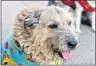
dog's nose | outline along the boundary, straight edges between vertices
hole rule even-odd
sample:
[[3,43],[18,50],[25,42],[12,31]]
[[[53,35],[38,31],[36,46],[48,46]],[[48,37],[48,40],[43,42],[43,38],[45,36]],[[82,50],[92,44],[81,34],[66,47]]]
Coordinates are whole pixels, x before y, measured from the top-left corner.
[[74,49],[78,43],[76,40],[72,39],[73,40],[68,41],[68,46],[70,49]]

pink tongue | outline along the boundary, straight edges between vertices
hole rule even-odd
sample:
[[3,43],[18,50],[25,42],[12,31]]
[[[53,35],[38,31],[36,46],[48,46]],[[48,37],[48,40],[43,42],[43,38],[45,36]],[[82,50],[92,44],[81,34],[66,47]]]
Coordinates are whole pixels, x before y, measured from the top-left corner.
[[70,60],[72,56],[72,52],[70,51],[62,51],[62,56],[64,60]]

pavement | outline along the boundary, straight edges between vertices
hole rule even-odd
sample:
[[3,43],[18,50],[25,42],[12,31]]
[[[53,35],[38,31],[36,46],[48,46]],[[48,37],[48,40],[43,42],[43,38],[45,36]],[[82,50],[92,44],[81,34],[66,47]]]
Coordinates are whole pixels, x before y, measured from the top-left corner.
[[[79,41],[79,45],[77,49],[73,51],[72,60],[67,61],[65,64],[66,65],[94,65],[95,63],[95,34],[92,30],[90,26],[85,25],[81,25],[82,34],[81,32],[80,36],[81,34]],[[14,31],[12,31],[14,27],[14,22],[16,14],[18,13],[25,8],[36,7],[41,7],[45,8],[47,6],[48,2],[46,1],[3,1],[2,4],[2,41],[9,35]]]

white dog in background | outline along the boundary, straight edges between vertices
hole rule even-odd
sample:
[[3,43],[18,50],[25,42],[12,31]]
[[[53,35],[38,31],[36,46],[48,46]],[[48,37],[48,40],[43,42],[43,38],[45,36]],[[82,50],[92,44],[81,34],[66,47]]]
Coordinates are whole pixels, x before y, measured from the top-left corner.
[[[81,19],[82,13],[84,10],[84,8],[76,1],[75,0],[76,7],[75,12],[76,10],[75,14],[76,12],[76,31],[80,33],[81,32],[80,27]],[[90,16],[89,17],[91,21],[92,30],[95,31],[95,11],[91,12],[90,11]],[[95,1],[87,1],[91,7],[95,8]]]
[[[82,17],[82,13],[83,11],[86,11],[87,13],[90,13],[90,15],[88,16],[91,22],[92,30],[95,31],[95,1],[84,1],[83,0],[81,1],[81,0],[80,1],[70,1],[68,2],[68,0],[65,1],[65,0],[62,1],[56,1],[54,0],[55,3],[53,3],[53,5],[55,4],[56,6],[60,6],[60,7],[66,8],[67,10],[69,10],[70,13],[73,13],[75,15],[75,21],[72,16],[72,29],[74,29],[77,33],[81,33],[81,30],[80,31],[81,17]],[[75,4],[75,7],[74,6],[72,8],[70,7],[70,3],[71,3],[71,5],[73,5],[73,2]],[[83,5],[79,3],[83,1]],[[89,8],[84,9],[84,7],[89,7]],[[92,10],[90,10],[90,7],[91,9],[94,9],[93,11]],[[67,4],[65,4],[67,2]],[[74,8],[73,10],[72,8]],[[88,10],[89,9],[89,10]],[[74,28],[75,28],[75,29]]]

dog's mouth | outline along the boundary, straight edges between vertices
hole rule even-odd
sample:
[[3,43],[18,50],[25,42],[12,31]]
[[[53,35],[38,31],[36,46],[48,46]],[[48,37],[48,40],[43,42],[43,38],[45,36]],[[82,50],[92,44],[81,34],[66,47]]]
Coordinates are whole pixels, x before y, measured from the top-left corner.
[[71,60],[72,56],[72,51],[70,50],[61,50],[63,51],[58,51],[58,55],[59,54],[62,59],[63,57],[63,60],[67,60],[65,61],[70,60]]
[[64,60],[70,60],[72,58],[72,54],[71,50],[65,50],[67,51],[63,50],[61,53]]

